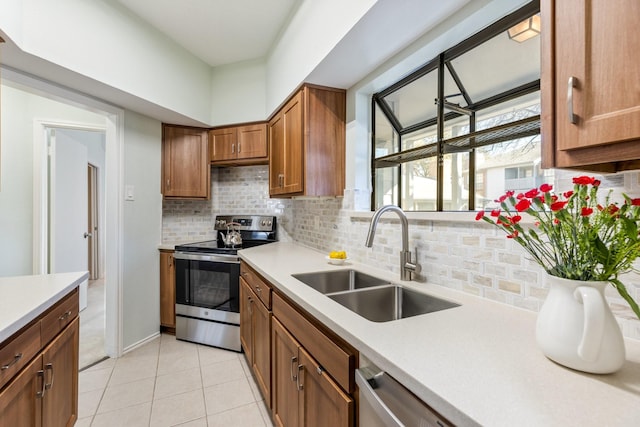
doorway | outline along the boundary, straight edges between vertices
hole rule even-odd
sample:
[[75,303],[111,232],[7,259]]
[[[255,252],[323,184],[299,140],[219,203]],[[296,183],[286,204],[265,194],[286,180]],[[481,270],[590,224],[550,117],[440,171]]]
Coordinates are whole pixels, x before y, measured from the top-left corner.
[[89,270],[89,281],[80,285],[80,369],[89,366],[107,357],[105,349],[105,280],[101,275],[104,251],[100,247],[102,229],[104,182],[101,175],[105,162],[105,129],[46,126],[49,159],[47,169],[49,195],[48,200],[49,235],[47,244],[49,257],[48,273],[58,273]]

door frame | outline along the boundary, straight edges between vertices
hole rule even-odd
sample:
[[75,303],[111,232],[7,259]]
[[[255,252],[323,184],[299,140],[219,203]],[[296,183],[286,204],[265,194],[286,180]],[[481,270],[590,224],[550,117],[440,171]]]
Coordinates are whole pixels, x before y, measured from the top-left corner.
[[[120,357],[123,351],[123,207],[124,193],[123,189],[124,175],[124,110],[96,99],[4,66],[2,70],[3,81],[35,94],[104,116],[105,147],[105,226],[104,235],[106,240],[105,267],[105,351],[109,357]],[[45,126],[50,125],[84,126],[77,123],[61,123],[55,120],[34,120],[33,127],[34,166],[33,191],[33,274],[40,274],[42,267],[43,254],[46,237],[43,233],[46,216],[46,204],[42,202],[46,191],[46,176],[43,172],[43,164],[47,159]]]

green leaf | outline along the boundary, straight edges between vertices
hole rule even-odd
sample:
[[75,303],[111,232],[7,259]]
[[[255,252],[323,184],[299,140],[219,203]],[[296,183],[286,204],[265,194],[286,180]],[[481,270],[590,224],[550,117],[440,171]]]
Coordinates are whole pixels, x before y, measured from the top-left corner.
[[618,279],[612,279],[611,282],[616,288],[621,296],[622,296],[632,309],[638,318],[640,319],[640,308],[630,295],[628,293],[623,283]]

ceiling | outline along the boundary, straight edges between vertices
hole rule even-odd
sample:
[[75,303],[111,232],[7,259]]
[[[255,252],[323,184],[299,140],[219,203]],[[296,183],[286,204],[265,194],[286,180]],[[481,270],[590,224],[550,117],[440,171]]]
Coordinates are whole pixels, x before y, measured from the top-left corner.
[[302,0],[163,0],[116,0],[136,15],[172,39],[187,50],[213,67],[233,63],[263,58],[267,55],[277,39],[282,29],[286,27]]

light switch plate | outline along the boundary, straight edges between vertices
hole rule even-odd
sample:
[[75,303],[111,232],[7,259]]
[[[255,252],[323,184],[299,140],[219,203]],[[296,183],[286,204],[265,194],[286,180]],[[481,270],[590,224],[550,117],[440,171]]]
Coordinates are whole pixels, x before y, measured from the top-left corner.
[[125,200],[128,201],[133,201],[135,200],[134,191],[134,186],[132,185],[126,185],[125,188]]

